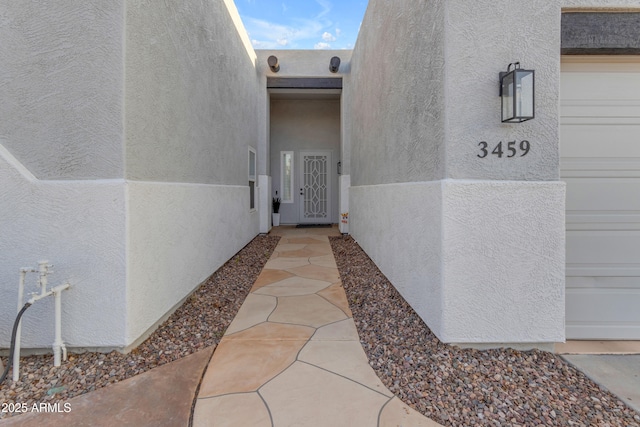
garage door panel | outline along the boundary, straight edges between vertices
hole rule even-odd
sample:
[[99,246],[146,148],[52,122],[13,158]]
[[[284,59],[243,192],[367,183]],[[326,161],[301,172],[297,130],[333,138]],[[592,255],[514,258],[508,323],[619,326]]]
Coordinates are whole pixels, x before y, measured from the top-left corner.
[[622,124],[637,123],[640,112],[640,101],[635,99],[627,100],[622,100],[618,99],[614,101],[574,100],[562,100],[561,105],[562,124],[579,124],[583,123],[588,119],[595,119],[595,123],[605,124],[612,121],[621,123]]
[[586,276],[575,275],[567,277],[566,284],[567,289],[579,288],[590,289],[633,289],[640,292],[640,281],[634,276],[623,277],[601,276]]
[[583,324],[571,322],[566,322],[566,335],[567,339],[582,340],[603,339],[601,340],[637,340],[640,335],[640,327],[633,325],[599,323],[587,323]]
[[[599,100],[635,100],[640,98],[634,88],[640,87],[640,73],[636,72],[620,72],[612,71],[610,72],[564,72],[561,76],[561,93],[564,100],[588,99],[596,101]],[[606,80],[606,84],[602,83]]]
[[597,268],[603,268],[611,263],[611,268],[634,269],[636,274],[640,274],[640,231],[567,231],[566,247],[567,251],[567,268],[575,264],[590,264],[600,266]]
[[586,58],[563,58],[561,81],[560,135],[561,177],[567,184],[566,217],[566,338],[571,339],[640,339],[640,59],[631,57],[624,60],[618,58],[610,63]]
[[561,163],[561,169],[563,178],[609,178],[613,177],[622,178],[640,178],[640,158],[562,158]]
[[[610,216],[637,216],[640,212],[640,178],[564,178],[567,185],[566,208],[568,213],[609,212]],[[602,218],[601,222],[606,223],[608,218]]]
[[627,125],[601,124],[582,125],[578,124],[565,124],[561,125],[560,137],[562,142],[561,151],[561,156],[569,158],[626,158],[631,157],[636,158],[640,157],[637,153],[639,143],[640,123]]
[[569,289],[566,294],[571,296],[570,301],[567,305],[567,315],[573,318],[580,317],[580,322],[598,322],[596,321],[623,323],[640,327],[640,323],[637,319],[636,311],[640,304],[640,290],[626,289],[609,289],[605,290],[595,289]]
[[640,333],[640,321],[637,315],[638,307],[640,307],[640,289],[567,289],[566,322],[567,336],[576,339],[589,339],[595,337],[606,339],[637,339]]

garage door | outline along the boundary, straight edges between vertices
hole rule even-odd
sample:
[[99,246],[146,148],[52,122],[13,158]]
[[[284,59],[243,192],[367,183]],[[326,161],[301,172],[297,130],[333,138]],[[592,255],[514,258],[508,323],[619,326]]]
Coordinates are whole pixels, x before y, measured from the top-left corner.
[[566,293],[566,339],[640,339],[640,59],[632,57],[563,57],[561,81],[561,124],[560,128],[561,176],[567,184],[566,218],[567,238]]

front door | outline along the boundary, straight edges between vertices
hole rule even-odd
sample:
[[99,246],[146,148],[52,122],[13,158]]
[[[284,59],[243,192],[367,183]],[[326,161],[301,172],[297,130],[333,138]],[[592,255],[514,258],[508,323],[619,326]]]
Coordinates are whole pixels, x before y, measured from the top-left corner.
[[331,198],[331,151],[301,151],[300,154],[300,200],[300,223],[331,223],[331,208],[330,204]]

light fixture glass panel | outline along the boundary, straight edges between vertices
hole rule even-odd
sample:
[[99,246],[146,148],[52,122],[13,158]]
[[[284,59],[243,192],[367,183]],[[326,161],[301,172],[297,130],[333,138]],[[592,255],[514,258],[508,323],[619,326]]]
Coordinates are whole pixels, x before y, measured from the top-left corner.
[[514,117],[514,73],[510,73],[503,77],[502,84],[502,119],[503,121],[511,119]]
[[534,93],[534,81],[533,72],[529,71],[522,71],[517,73],[517,87],[518,93],[517,97],[518,101],[516,115],[523,118],[533,117]]

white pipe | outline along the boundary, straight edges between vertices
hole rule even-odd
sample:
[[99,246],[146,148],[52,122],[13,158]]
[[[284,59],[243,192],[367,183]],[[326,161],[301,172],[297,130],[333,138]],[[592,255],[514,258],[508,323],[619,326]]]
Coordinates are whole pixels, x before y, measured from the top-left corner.
[[48,274],[48,269],[53,266],[48,264],[48,261],[40,261],[38,262],[39,268],[39,283],[41,287],[41,295],[44,295],[46,293],[46,289],[48,282],[47,276]]
[[[66,362],[67,358],[67,350],[62,340],[61,325],[61,314],[62,310],[61,303],[61,292],[70,288],[69,282],[56,287],[47,292],[46,288],[48,283],[47,275],[52,272],[48,269],[53,266],[48,264],[48,261],[39,261],[39,268],[36,270],[25,268],[20,269],[20,277],[18,295],[18,313],[22,310],[23,306],[24,288],[25,277],[27,272],[39,272],[39,277],[38,281],[41,289],[39,294],[34,293],[27,303],[32,304],[51,295],[55,296],[55,340],[53,344],[54,360],[54,366],[58,368],[61,364],[61,352]],[[21,329],[21,321],[20,319],[16,332],[16,339],[13,357],[13,382],[19,381],[19,373]]]
[[43,294],[33,296],[28,302],[32,304],[41,299],[43,299],[53,294],[55,298],[55,339],[53,344],[54,360],[54,366],[57,367],[61,365],[61,351],[64,351],[64,358],[66,361],[66,348],[62,340],[61,325],[61,292],[69,288],[71,284],[67,283],[51,289]]
[[54,360],[54,367],[59,367],[61,364],[61,350],[63,351],[65,362],[67,358],[66,348],[62,340],[61,323],[61,314],[62,310],[61,305],[61,293],[70,287],[69,283],[57,287],[52,290],[55,297],[55,340],[53,344]]

